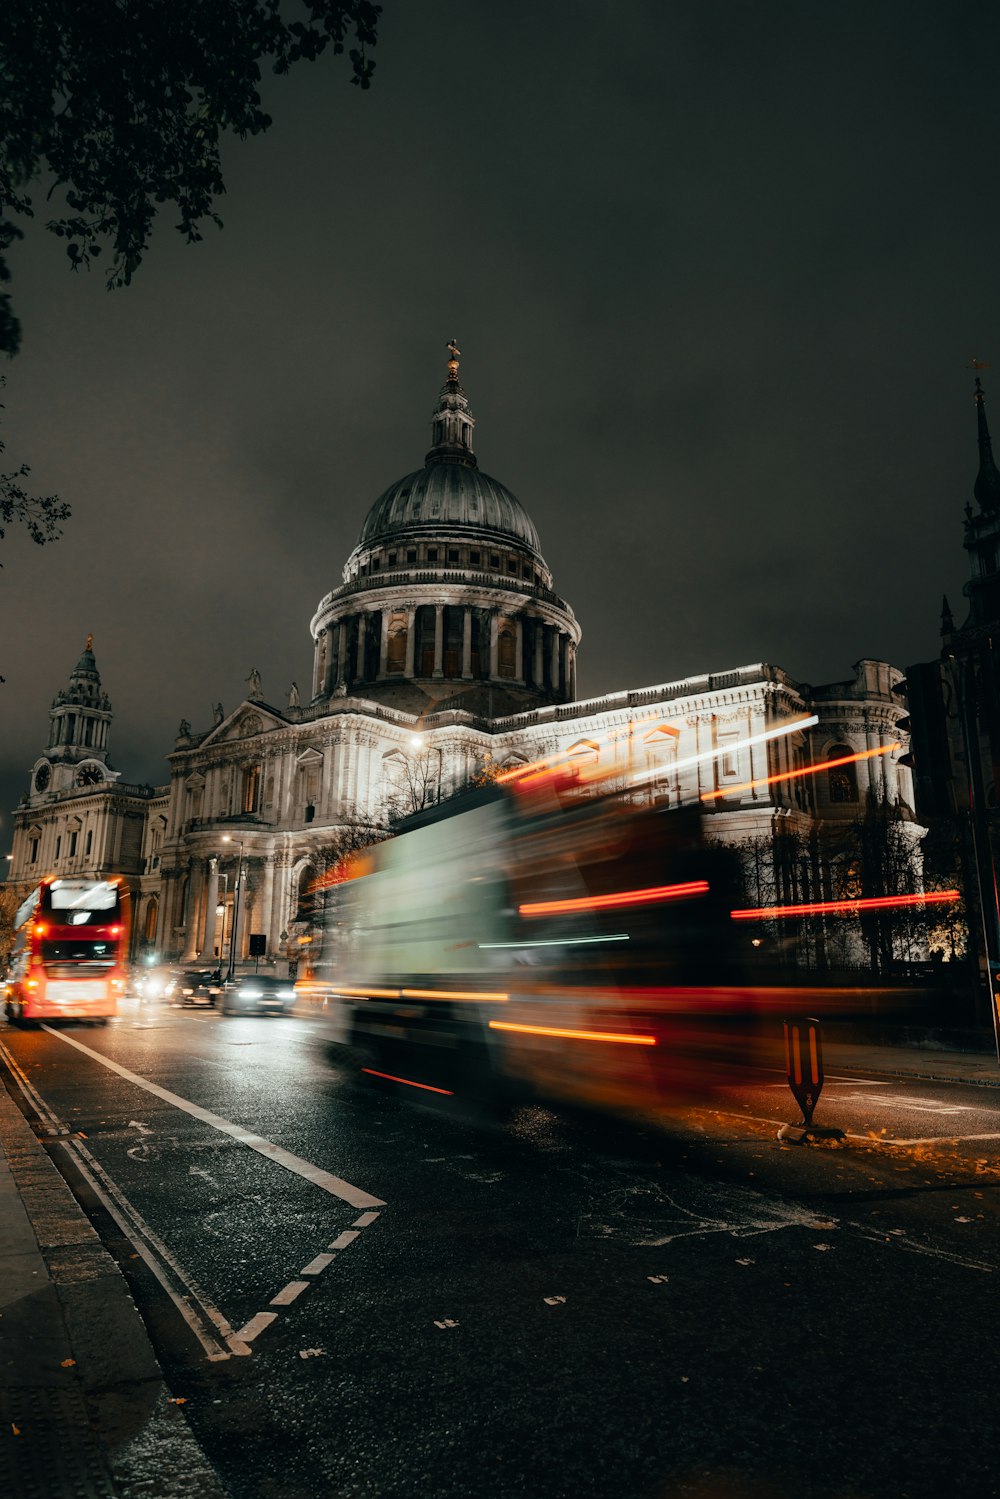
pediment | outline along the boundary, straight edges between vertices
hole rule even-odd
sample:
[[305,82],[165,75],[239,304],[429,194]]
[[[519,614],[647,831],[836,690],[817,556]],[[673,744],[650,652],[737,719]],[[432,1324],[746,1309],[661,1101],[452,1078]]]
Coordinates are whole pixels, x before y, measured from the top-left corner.
[[287,727],[286,719],[259,703],[244,702],[227,718],[213,728],[202,742],[201,747],[251,738],[261,734]]
[[305,749],[296,755],[296,762],[299,767],[303,768],[323,764],[323,754],[311,746],[307,746]]

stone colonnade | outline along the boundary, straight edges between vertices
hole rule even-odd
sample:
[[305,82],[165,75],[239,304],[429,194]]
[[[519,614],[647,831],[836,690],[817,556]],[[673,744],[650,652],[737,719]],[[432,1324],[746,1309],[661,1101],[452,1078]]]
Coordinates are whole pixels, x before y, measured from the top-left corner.
[[[161,944],[165,949],[172,933],[179,937],[183,934],[181,962],[192,963],[199,959],[212,967],[232,950],[238,965],[248,957],[249,937],[255,930],[268,936],[267,958],[278,956],[278,934],[286,928],[291,916],[290,862],[288,856],[254,853],[251,849],[240,857],[227,856],[225,871],[218,856],[193,859],[187,871],[177,870],[164,879],[172,887],[169,897],[165,888],[161,907]],[[239,880],[238,913],[236,907],[236,889]]]
[[345,615],[325,626],[317,636],[313,695],[326,696],[358,684],[400,679],[492,680],[542,690],[561,700],[576,698],[576,644],[570,632],[534,613],[508,611],[499,606],[482,607],[438,603],[366,609]]

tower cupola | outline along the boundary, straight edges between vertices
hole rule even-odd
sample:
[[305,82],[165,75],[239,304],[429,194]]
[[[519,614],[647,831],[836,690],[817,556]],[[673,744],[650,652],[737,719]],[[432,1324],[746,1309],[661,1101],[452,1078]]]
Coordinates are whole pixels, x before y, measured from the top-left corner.
[[75,763],[84,759],[97,761],[106,765],[108,761],[108,738],[112,715],[111,702],[103,690],[93,651],[93,636],[88,634],[85,647],[70,677],[68,686],[56,694],[50,710],[50,729],[47,754],[50,760]]

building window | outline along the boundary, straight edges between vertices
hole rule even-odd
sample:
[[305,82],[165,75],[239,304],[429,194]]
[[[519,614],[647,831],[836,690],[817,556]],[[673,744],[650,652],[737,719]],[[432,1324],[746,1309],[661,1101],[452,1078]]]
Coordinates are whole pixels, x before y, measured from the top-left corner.
[[85,856],[90,857],[92,850],[93,830],[89,829],[86,834],[85,847]]
[[29,861],[32,865],[37,862],[39,847],[39,837],[32,837],[30,845],[30,854]]
[[449,562],[459,562],[459,552],[457,548],[450,548],[448,551],[448,558]]
[[416,549],[407,549],[407,563],[415,563],[417,559],[417,554]]
[[491,568],[498,568],[500,564],[500,559],[498,554],[490,554],[489,564]]
[[306,823],[311,823],[315,817],[315,805],[311,803],[308,803],[305,808],[304,819]]
[[517,565],[515,561],[511,559],[508,559],[507,564],[507,573],[515,576],[517,572]]
[[830,801],[834,803],[855,803],[859,800],[855,764],[835,764],[853,753],[849,745],[836,745],[827,752],[828,770],[828,789]]
[[427,553],[427,561],[438,561],[438,548],[428,548]]
[[481,561],[481,551],[474,549],[470,551],[470,562],[475,565],[479,565]]
[[391,567],[396,565],[397,559],[397,552],[390,552],[388,555],[388,565]]
[[55,845],[55,858],[57,861],[60,857],[61,849],[61,841],[62,843],[61,835],[57,835]]
[[381,564],[380,558],[376,557],[371,560],[371,570],[374,572],[380,570]]
[[151,944],[155,939],[157,927],[158,907],[155,899],[151,899],[148,903],[145,916],[144,935],[146,941]]
[[530,579],[532,575],[532,570],[528,565],[524,565],[522,569],[522,574],[525,579]]
[[76,857],[78,841],[78,832],[75,830],[70,832],[69,837],[69,857]]
[[255,765],[244,770],[241,809],[243,813],[256,813],[259,805],[261,770],[260,765]]

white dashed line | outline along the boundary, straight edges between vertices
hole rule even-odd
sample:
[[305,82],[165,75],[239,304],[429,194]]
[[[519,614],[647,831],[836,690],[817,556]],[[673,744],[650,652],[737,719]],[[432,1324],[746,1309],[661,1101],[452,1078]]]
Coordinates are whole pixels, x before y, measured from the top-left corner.
[[277,1319],[277,1313],[271,1312],[258,1312],[237,1334],[237,1338],[246,1343],[250,1343],[255,1340],[259,1333]]
[[307,1281],[293,1281],[288,1284],[275,1296],[271,1299],[270,1306],[289,1306],[311,1283]]
[[346,1230],[327,1246],[329,1250],[334,1251],[342,1250],[348,1247],[359,1235],[358,1231],[352,1230]]
[[335,1257],[332,1253],[321,1253],[300,1270],[300,1274],[314,1276],[325,1270]]

